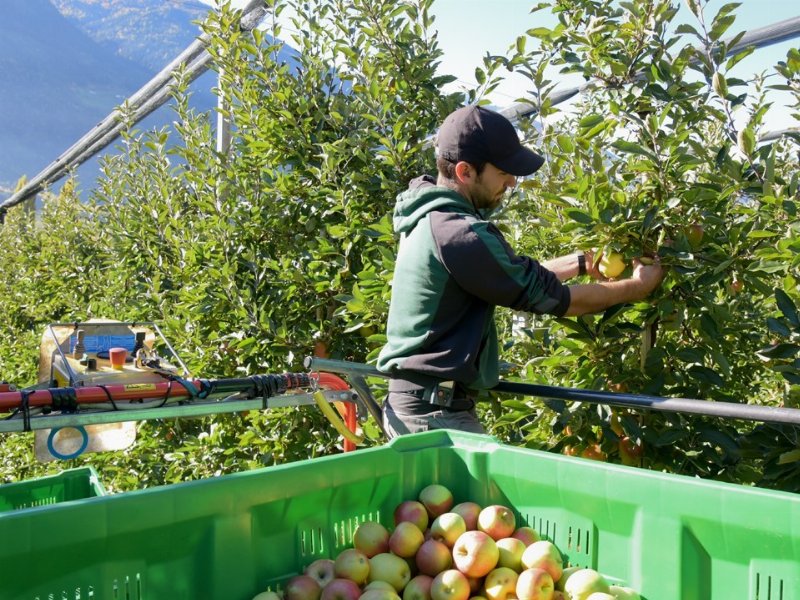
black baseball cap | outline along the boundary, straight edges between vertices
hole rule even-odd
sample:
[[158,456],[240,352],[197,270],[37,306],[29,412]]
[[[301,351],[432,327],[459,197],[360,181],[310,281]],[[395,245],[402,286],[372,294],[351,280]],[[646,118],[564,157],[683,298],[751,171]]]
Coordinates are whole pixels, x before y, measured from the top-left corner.
[[446,117],[438,133],[437,144],[439,156],[451,162],[487,162],[512,175],[519,176],[531,175],[544,164],[544,157],[521,145],[517,132],[511,122],[501,114],[479,106],[472,105],[458,109]]

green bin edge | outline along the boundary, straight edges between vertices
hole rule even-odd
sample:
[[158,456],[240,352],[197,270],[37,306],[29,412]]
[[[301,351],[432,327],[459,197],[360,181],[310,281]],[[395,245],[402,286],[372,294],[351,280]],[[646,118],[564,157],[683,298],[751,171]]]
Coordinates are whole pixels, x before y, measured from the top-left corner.
[[8,483],[0,485],[0,513],[41,507],[68,501],[78,500],[106,495],[106,491],[100,480],[96,471],[92,465],[63,470],[57,474],[21,481]]
[[249,600],[259,591],[278,588],[316,559],[333,557],[349,545],[358,523],[376,519],[391,528],[393,507],[435,481],[451,488],[457,501],[473,500],[483,505],[505,504],[514,508],[520,524],[530,524],[558,545],[569,563],[597,568],[613,581],[639,589],[646,600],[800,600],[800,495],[682,477],[502,445],[491,437],[448,431],[437,431],[399,438],[384,446],[208,479],[0,514],[0,539],[14,541],[0,545],[0,599],[29,600],[57,597],[127,598],[131,600]]

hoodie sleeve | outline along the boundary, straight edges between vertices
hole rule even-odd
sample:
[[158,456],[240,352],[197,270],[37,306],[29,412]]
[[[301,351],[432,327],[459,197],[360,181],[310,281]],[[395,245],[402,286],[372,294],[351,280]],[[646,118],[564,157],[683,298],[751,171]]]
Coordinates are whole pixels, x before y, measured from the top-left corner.
[[570,304],[570,288],[560,282],[553,272],[546,269],[533,259],[515,253],[496,226],[468,215],[451,213],[432,213],[431,226],[440,260],[454,280],[467,292],[493,305],[509,307],[514,310],[561,316],[565,314]]

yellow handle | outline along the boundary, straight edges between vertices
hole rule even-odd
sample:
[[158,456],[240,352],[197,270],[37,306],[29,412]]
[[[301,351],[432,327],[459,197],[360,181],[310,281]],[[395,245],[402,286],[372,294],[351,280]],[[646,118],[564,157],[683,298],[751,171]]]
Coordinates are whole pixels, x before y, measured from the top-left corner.
[[322,391],[318,389],[313,395],[315,401],[326,418],[327,418],[337,431],[342,436],[347,440],[355,444],[359,444],[363,441],[363,437],[357,435],[353,432],[351,432],[340,418],[335,410],[327,401]]

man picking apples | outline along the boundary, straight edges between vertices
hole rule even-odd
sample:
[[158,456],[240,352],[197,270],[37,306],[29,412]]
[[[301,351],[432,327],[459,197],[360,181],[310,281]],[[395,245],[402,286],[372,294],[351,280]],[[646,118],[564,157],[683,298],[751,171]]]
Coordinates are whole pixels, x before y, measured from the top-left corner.
[[[384,404],[384,427],[390,436],[444,428],[484,433],[474,409],[478,391],[495,386],[499,378],[498,343],[493,311],[497,305],[538,314],[575,316],[604,310],[613,305],[643,299],[653,291],[664,277],[660,264],[645,265],[635,260],[631,278],[614,281],[604,281],[589,251],[540,262],[514,252],[497,227],[488,220],[489,214],[501,204],[508,190],[515,188],[517,177],[531,175],[541,167],[545,159],[522,145],[513,126],[504,116],[476,105],[458,109],[446,118],[437,137],[437,180],[427,175],[411,181],[409,189],[398,196],[394,212],[394,228],[401,236],[397,258],[387,328],[387,341],[378,358],[378,369],[390,375],[389,394]],[[580,274],[589,274],[596,283],[566,286],[562,282]]]

